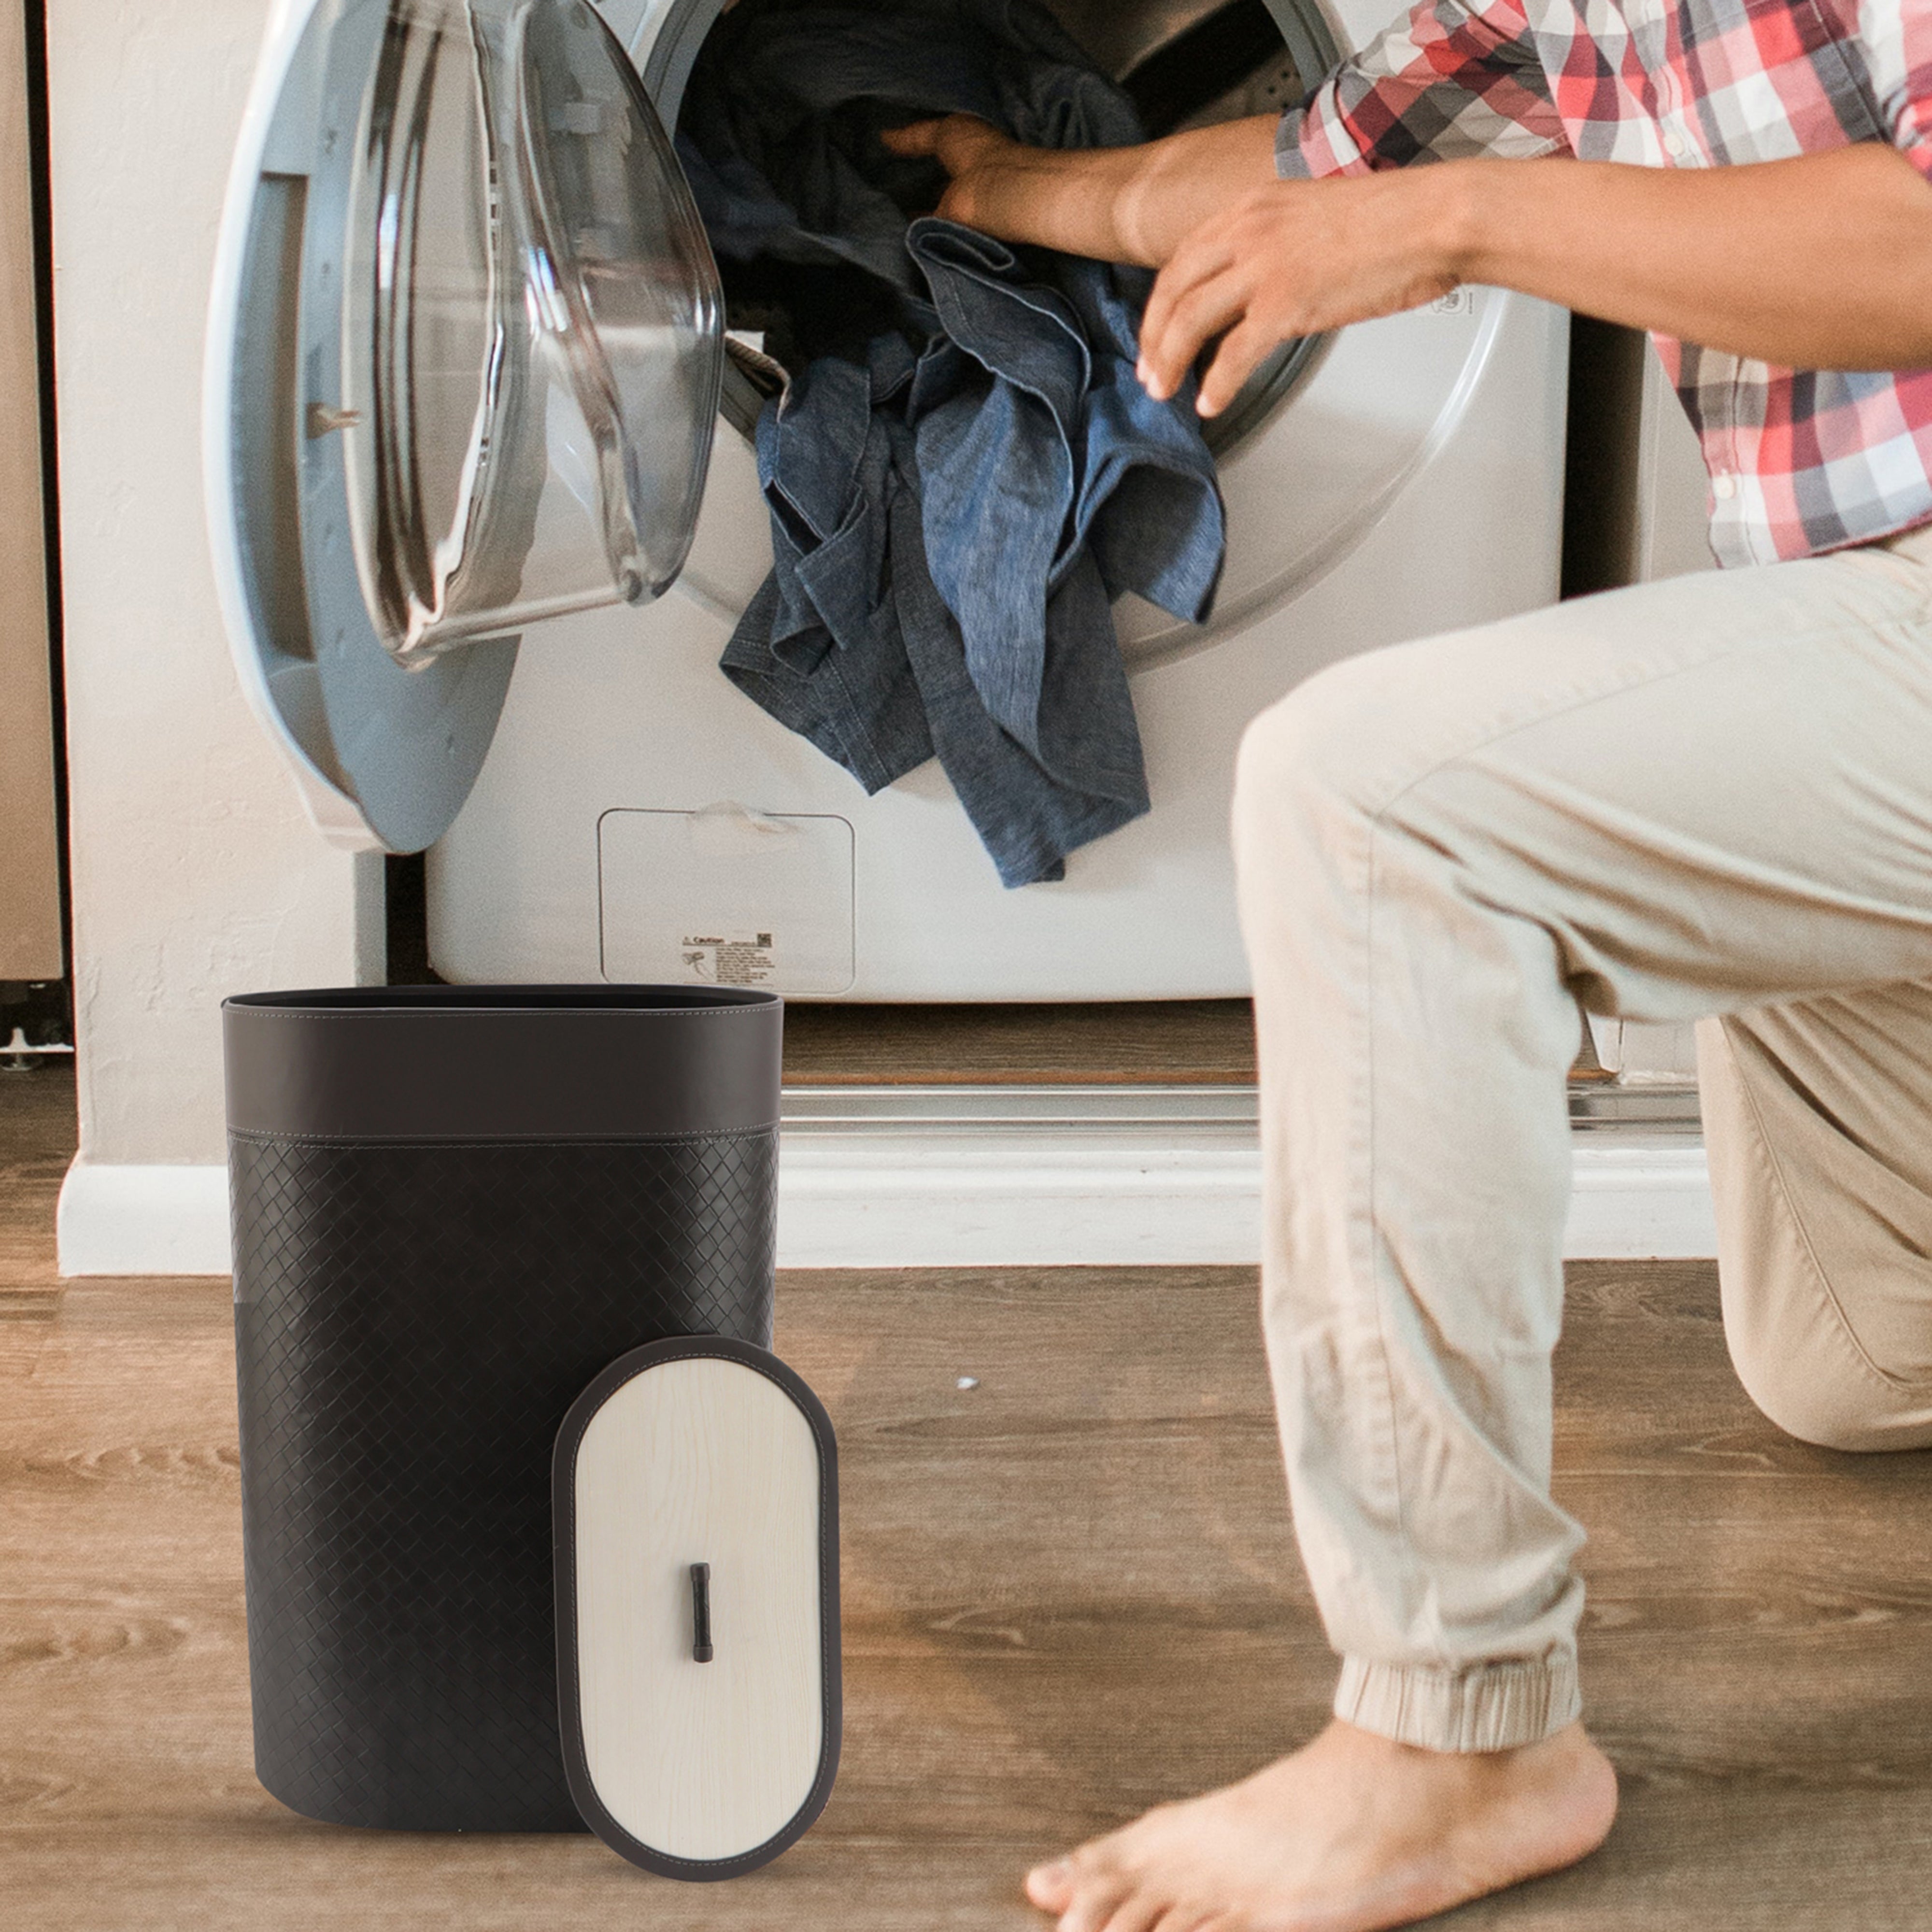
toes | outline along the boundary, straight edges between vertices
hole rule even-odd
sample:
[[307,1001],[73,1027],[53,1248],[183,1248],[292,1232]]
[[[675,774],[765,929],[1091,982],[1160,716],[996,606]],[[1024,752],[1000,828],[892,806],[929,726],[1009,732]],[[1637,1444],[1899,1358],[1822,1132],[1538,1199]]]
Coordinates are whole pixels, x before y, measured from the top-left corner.
[[1157,1924],[1165,1922],[1169,1916],[1167,1900],[1160,1894],[1139,1891],[1129,1896],[1105,1922],[1102,1932],[1154,1932]]
[[[1198,1906],[1176,1905],[1169,1906],[1155,1922],[1151,1932],[1210,1932],[1208,1921],[1204,1921]],[[1218,1932],[1219,1921],[1214,1922]]]
[[1057,1916],[1058,1932],[1114,1932],[1108,1924],[1110,1916],[1127,1894],[1130,1882],[1124,1875],[1102,1868],[1085,1856],[1078,1854],[1034,1868],[1026,1876],[1024,1888],[1030,1901],[1040,1910]]
[[1059,1859],[1037,1867],[1027,1873],[1023,1887],[1030,1901],[1040,1910],[1056,1914],[1064,1912],[1072,1902],[1074,1888],[1073,1868],[1070,1860]]
[[1157,1913],[1121,1916],[1136,1889],[1132,1877],[1089,1848],[1034,1869],[1025,1878],[1025,1892],[1030,1902],[1042,1910],[1057,1916],[1057,1932],[1148,1932]]
[[1132,1882],[1123,1875],[1114,1873],[1091,1873],[1076,1875],[1072,1901],[1058,1920],[1057,1932],[1114,1932],[1113,1922],[1115,1913],[1126,1900]]

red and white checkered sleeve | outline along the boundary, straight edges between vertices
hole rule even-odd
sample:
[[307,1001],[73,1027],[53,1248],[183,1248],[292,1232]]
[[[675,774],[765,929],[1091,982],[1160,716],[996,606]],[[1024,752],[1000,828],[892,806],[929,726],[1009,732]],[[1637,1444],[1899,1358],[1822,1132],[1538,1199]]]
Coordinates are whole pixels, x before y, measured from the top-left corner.
[[1857,9],[1857,30],[1866,52],[1874,93],[1888,137],[1925,176],[1932,178],[1932,0],[1862,0]]
[[1282,176],[1318,177],[1476,155],[1530,157],[1568,151],[1568,140],[1520,0],[1419,0],[1411,12],[1331,73],[1302,105],[1284,115],[1276,141],[1277,169]]

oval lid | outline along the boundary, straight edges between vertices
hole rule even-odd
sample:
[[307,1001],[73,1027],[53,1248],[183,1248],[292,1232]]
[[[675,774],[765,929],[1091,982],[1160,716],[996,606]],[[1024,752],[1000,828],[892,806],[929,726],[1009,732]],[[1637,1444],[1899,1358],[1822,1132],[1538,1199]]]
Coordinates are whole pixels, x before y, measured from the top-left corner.
[[770,1862],[803,1834],[824,1807],[836,1770],[841,1730],[836,1446],[826,1412],[801,1378],[768,1352],[724,1337],[687,1337],[651,1345],[620,1357],[574,1403],[559,1434],[554,1473],[561,1733],[571,1790],[586,1824],[632,1863],[687,1880],[728,1878]]
[[659,596],[682,568],[703,493],[723,366],[722,293],[706,238],[668,140],[628,56],[584,0],[310,0],[267,50],[250,102],[224,221],[210,328],[205,440],[211,526],[227,626],[247,694],[296,770],[312,818],[339,842],[417,850],[441,835],[467,796],[495,730],[524,626],[572,610]]

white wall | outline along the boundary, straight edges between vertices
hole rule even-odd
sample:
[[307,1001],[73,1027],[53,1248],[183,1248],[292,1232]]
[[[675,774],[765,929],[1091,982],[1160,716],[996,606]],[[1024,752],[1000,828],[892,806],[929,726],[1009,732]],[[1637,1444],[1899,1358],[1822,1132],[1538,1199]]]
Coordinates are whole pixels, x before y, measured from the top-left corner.
[[62,1265],[70,1271],[110,1272],[120,1252],[145,1271],[170,1252],[164,1230],[125,1225],[148,1214],[122,1170],[220,1162],[224,1151],[218,1007],[230,992],[380,977],[378,862],[328,849],[303,818],[292,788],[244,706],[226,656],[202,523],[199,422],[202,328],[216,228],[231,150],[270,0],[50,0],[49,25],[59,452],[66,640],[81,1156],[62,1205]]

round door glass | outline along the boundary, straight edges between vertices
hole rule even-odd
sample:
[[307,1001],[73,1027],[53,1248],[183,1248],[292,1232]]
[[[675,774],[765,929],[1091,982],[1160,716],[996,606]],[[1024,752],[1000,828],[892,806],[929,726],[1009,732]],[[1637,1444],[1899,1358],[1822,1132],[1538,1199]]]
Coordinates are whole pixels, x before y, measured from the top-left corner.
[[663,130],[622,51],[583,0],[391,0],[382,50],[362,115],[350,206],[340,407],[310,411],[310,436],[344,435],[358,566],[379,637],[406,663],[568,611],[661,595],[684,562],[702,493],[722,370],[722,297],[709,245]]

